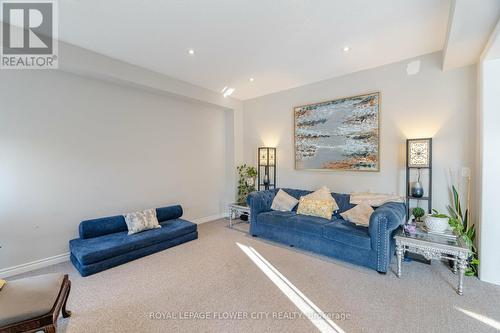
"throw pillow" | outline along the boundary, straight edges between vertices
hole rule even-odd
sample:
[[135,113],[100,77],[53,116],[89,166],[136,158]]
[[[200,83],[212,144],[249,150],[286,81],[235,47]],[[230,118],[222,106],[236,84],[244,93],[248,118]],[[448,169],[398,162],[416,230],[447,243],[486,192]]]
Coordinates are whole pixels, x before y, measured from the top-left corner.
[[404,199],[400,196],[391,194],[371,193],[362,192],[358,193],[352,193],[350,197],[350,204],[359,204],[363,202],[373,207],[378,207],[388,202],[397,202],[404,203]]
[[156,228],[161,227],[157,218],[156,211],[157,210],[153,208],[151,209],[147,209],[142,211],[146,218],[148,225],[151,225],[155,227]]
[[299,205],[297,211],[298,214],[313,216],[315,216],[327,219],[331,219],[334,208],[334,200],[327,200],[317,199],[311,198],[301,197],[299,201]]
[[331,192],[329,188],[325,186],[324,186],[319,189],[303,197],[313,199],[325,200],[329,200],[333,201],[333,211],[335,211],[339,209],[339,208],[334,198],[332,197]]
[[147,210],[130,213],[124,215],[128,230],[128,235],[134,234],[143,231],[161,227],[156,216],[156,209],[147,209]]
[[1,280],[0,278],[0,292],[6,283],[6,281],[5,280]]
[[298,200],[281,189],[280,189],[274,198],[271,207],[272,210],[283,211],[290,211],[296,206],[299,201]]
[[362,202],[354,207],[340,214],[345,220],[359,225],[365,226],[369,226],[370,217],[374,211],[372,207],[368,204]]

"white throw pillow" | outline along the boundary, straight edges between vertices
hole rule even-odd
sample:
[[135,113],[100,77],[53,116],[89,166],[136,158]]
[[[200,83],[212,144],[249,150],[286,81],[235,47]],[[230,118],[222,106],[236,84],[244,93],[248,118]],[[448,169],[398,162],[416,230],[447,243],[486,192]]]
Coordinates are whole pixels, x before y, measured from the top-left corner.
[[369,226],[370,217],[374,211],[372,207],[366,203],[362,202],[354,207],[340,214],[345,220],[356,224],[364,226]]
[[147,210],[130,213],[124,215],[128,230],[128,235],[134,234],[143,231],[156,228],[160,228],[161,226],[158,221],[156,214],[156,209],[147,209]]
[[350,196],[350,204],[356,204],[365,203],[373,207],[377,207],[381,206],[385,203],[389,202],[393,202],[404,203],[404,199],[400,196],[392,194],[373,193],[365,192],[358,193],[352,193]]
[[299,201],[298,200],[281,189],[280,189],[274,198],[271,207],[272,210],[283,211],[290,211],[296,206]]
[[319,189],[305,196],[303,196],[303,198],[310,199],[325,200],[329,200],[333,201],[333,210],[334,212],[338,210],[339,208],[334,198],[332,197],[331,192],[329,188],[325,186],[324,186]]

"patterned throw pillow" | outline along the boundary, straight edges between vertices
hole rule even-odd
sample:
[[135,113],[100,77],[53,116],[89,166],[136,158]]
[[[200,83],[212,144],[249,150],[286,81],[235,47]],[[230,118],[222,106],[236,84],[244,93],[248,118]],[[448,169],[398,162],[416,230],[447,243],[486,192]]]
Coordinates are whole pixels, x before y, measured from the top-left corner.
[[304,198],[313,199],[325,200],[329,200],[333,201],[333,211],[337,211],[339,208],[334,198],[332,197],[331,192],[329,188],[325,186],[324,186],[319,189],[305,196],[304,197]]
[[311,198],[301,197],[299,201],[299,205],[297,211],[298,214],[313,216],[321,217],[329,220],[332,216],[334,210],[334,206],[335,200],[327,200],[317,199]]
[[272,210],[283,211],[290,211],[296,206],[299,201],[298,200],[281,189],[280,189],[274,198],[271,207]]
[[143,231],[156,228],[160,228],[161,226],[158,221],[156,214],[156,209],[147,209],[147,210],[130,213],[124,215],[128,230],[128,235],[134,234]]
[[369,226],[370,217],[374,211],[372,207],[368,204],[363,202],[356,206],[340,214],[345,220],[359,225],[365,226]]

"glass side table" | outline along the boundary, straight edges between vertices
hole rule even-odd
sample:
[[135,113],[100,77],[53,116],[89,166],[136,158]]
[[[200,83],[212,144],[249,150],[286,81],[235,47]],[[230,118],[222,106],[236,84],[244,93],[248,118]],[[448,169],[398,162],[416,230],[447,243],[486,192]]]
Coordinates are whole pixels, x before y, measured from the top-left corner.
[[417,226],[417,231],[411,234],[399,229],[395,236],[397,261],[397,277],[401,277],[402,262],[405,251],[422,255],[428,260],[435,259],[441,260],[444,259],[453,261],[453,271],[456,275],[458,269],[458,279],[457,294],[463,295],[463,281],[465,270],[467,267],[467,260],[470,252],[464,241],[459,237],[452,237],[428,233],[421,228],[421,226]]
[[250,221],[250,207],[246,205],[234,203],[229,205],[229,228],[233,228],[232,227],[234,223],[233,221],[239,217],[241,215],[246,214],[248,217],[248,221]]

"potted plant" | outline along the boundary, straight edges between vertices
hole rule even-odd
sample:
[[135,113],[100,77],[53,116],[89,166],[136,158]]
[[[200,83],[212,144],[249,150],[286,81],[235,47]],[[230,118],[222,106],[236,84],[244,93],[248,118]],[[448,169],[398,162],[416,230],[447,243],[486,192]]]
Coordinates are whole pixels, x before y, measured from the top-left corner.
[[474,243],[475,239],[475,226],[471,222],[469,216],[469,210],[467,209],[463,213],[459,195],[455,186],[452,186],[453,205],[449,205],[448,209],[450,213],[449,220],[449,224],[457,236],[463,239],[471,251],[471,255],[468,259],[468,265],[465,274],[469,276],[476,276],[478,273],[478,267],[480,263],[478,256],[477,250]]
[[438,232],[444,232],[449,226],[449,218],[446,214],[441,214],[434,209],[433,210],[434,213],[432,215],[428,215],[425,219],[425,224],[427,228],[429,231]]
[[412,214],[417,222],[421,222],[421,218],[425,215],[425,210],[419,207],[414,207],[412,211]]
[[249,166],[245,164],[236,167],[239,175],[238,184],[237,191],[238,189],[237,198],[237,204],[246,204],[246,199],[249,193],[255,191],[255,178],[257,175],[257,171],[255,167]]

